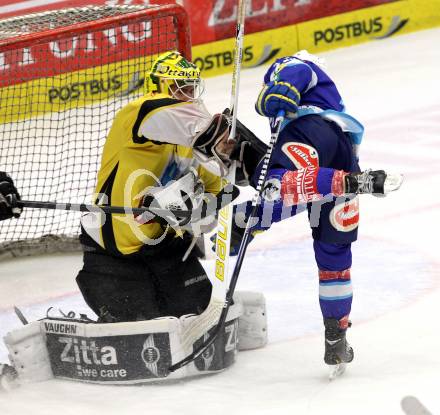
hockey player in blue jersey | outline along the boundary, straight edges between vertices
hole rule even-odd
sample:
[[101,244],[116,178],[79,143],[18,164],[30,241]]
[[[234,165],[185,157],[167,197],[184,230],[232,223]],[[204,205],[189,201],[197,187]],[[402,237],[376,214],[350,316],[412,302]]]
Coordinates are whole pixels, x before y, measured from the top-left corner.
[[[267,230],[272,224],[307,209],[312,230],[313,244],[319,277],[319,299],[325,327],[325,363],[340,370],[353,359],[353,351],[346,339],[346,330],[350,326],[349,317],[352,301],[351,269],[352,261],[351,245],[357,238],[359,215],[357,195],[365,193],[382,196],[400,187],[402,176],[387,174],[382,170],[361,172],[358,163],[358,149],[362,139],[363,127],[357,120],[347,114],[337,87],[325,72],[319,58],[302,51],[295,55],[282,58],[274,62],[264,76],[264,85],[258,97],[255,107],[258,114],[273,119],[282,109],[286,114],[273,154],[264,188],[264,198],[258,210],[259,221],[252,229],[254,235],[259,231]],[[201,160],[217,163],[222,171],[226,170],[231,160],[236,160],[238,184],[250,184],[256,188],[262,162],[267,146],[240,123],[237,130],[239,135],[234,144],[226,141],[204,142],[199,136],[193,144]],[[236,207],[232,243],[237,249],[244,231],[244,222],[250,214],[251,206],[249,202]]]

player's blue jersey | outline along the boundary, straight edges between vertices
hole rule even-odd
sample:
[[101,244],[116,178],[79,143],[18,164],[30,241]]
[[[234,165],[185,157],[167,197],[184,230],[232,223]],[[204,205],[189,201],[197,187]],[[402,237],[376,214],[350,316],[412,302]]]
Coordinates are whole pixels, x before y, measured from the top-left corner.
[[[350,138],[354,146],[356,154],[358,153],[358,147],[361,143],[364,131],[364,128],[361,123],[351,116],[345,113],[345,106],[336,85],[321,67],[313,62],[305,59],[308,57],[313,61],[316,57],[307,53],[303,54],[305,58],[299,58],[300,53],[294,56],[283,57],[274,62],[265,74],[264,79],[265,84],[272,82],[286,82],[296,89],[299,95],[298,107],[294,118],[298,118],[310,114],[318,114],[323,118],[336,123]],[[289,114],[282,126],[282,130],[292,119],[292,114]]]
[[[357,152],[364,130],[362,124],[346,113],[342,98],[334,82],[318,64],[317,57],[301,52],[298,55],[281,58],[274,62],[266,73],[264,79],[266,85],[273,82],[289,84],[295,91],[298,97],[296,113],[288,113],[282,127],[269,164],[267,180],[280,180],[284,171],[323,167],[330,170],[323,169],[317,178],[323,196],[330,196],[333,170],[342,170],[348,172],[359,171]],[[357,238],[357,226],[349,231],[342,231],[332,225],[330,216],[335,209],[335,199],[331,197],[326,203],[319,204],[321,213],[318,222],[312,225],[314,239],[328,243],[350,243]],[[294,215],[304,210],[306,206],[285,206],[282,200],[271,202],[263,201],[260,205],[257,214],[259,221],[254,230],[265,230],[273,223]],[[251,184],[256,187],[262,167],[260,162],[251,178]],[[248,214],[249,205],[243,210]],[[308,204],[309,215],[312,206]]]
[[[261,111],[264,94],[274,86],[273,95],[277,104],[277,93],[283,94],[283,87],[288,89],[285,102],[290,102],[291,111],[283,123],[268,166],[266,181],[269,197],[261,202],[256,213],[257,222],[253,227],[254,231],[267,230],[272,224],[307,210],[314,240],[315,259],[319,269],[320,286],[319,293],[321,310],[324,318],[347,319],[351,309],[352,291],[350,278],[351,256],[351,243],[356,240],[359,217],[357,198],[333,197],[333,179],[336,171],[341,170],[349,172],[359,171],[357,152],[363,133],[363,127],[357,120],[345,113],[345,108],[338,90],[334,83],[318,64],[317,59],[304,51],[296,55],[279,59],[270,67],[264,78],[265,86],[255,106],[259,114],[276,114],[276,104],[270,111]],[[295,183],[296,189],[300,194],[307,186],[314,195],[321,195],[321,199],[300,204],[285,203],[276,191],[281,189],[283,177],[288,171],[300,170]],[[235,206],[235,214],[249,217],[251,206],[250,202]],[[261,161],[251,178],[251,183],[255,188],[259,182],[263,165]]]
[[279,59],[273,63],[265,75],[264,80],[265,84],[276,81],[286,82],[295,87],[300,95],[299,110],[303,106],[308,106],[317,107],[322,110],[331,110],[343,112],[345,108],[342,99],[336,86],[327,74],[317,65],[312,62],[302,60],[294,56]]

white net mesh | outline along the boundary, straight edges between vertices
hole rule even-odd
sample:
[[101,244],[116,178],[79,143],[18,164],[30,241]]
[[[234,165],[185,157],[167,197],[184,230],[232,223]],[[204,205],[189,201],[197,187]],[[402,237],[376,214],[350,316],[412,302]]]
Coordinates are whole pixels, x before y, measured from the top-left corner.
[[[174,11],[158,6],[97,6],[48,12],[9,19],[0,22],[0,169],[9,173],[13,178],[24,200],[90,203],[104,142],[116,112],[124,105],[142,94],[144,75],[157,55],[167,50],[188,51],[190,46],[179,44],[178,24]],[[73,212],[26,209],[18,220],[0,222],[0,251],[11,249],[25,252],[27,247],[41,252],[41,237],[49,235],[58,249],[63,241],[75,240],[79,233],[79,213]],[[33,33],[28,44],[20,44],[11,50],[11,45],[21,36]],[[119,22],[116,16],[122,16],[123,23]],[[67,33],[59,35],[61,28]],[[49,39],[47,30],[53,31]],[[66,32],[65,27],[73,29]]]

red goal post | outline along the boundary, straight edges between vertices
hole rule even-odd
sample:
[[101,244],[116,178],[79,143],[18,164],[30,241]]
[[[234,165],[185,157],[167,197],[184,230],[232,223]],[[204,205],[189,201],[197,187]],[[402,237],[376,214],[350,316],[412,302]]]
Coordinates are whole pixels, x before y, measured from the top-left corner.
[[[15,181],[23,199],[80,203],[91,203],[102,148],[116,112],[124,105],[142,95],[144,75],[157,55],[168,50],[178,50],[191,60],[191,50],[189,20],[184,8],[175,4],[158,6],[131,5],[95,6],[57,10],[0,20],[0,169],[9,173]],[[0,222],[0,258],[37,253],[78,249],[79,213],[71,212],[26,209],[19,219]]]

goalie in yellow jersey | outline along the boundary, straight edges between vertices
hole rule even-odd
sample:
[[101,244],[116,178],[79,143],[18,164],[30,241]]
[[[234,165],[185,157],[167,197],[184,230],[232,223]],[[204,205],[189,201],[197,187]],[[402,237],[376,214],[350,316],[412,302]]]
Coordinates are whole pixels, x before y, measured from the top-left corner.
[[[159,56],[146,76],[144,96],[128,104],[117,113],[105,143],[97,181],[95,204],[138,207],[146,206],[201,211],[207,197],[218,198],[225,194],[220,177],[199,164],[193,156],[192,144],[195,139],[208,142],[215,141],[229,134],[228,118],[222,114],[210,115],[202,101],[203,85],[198,68],[177,52],[168,52]],[[208,305],[211,293],[211,284],[198,259],[196,249],[191,249],[192,234],[199,235],[216,225],[215,215],[204,217],[199,215],[190,219],[175,218],[175,223],[147,214],[137,217],[131,214],[110,215],[90,213],[82,218],[81,242],[84,247],[84,265],[77,277],[77,282],[85,300],[102,322],[113,322],[145,320],[163,316],[177,316],[202,312]]]

